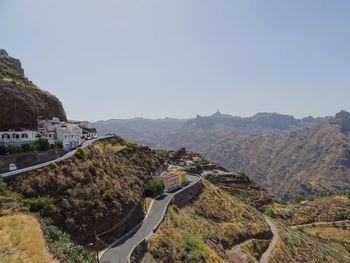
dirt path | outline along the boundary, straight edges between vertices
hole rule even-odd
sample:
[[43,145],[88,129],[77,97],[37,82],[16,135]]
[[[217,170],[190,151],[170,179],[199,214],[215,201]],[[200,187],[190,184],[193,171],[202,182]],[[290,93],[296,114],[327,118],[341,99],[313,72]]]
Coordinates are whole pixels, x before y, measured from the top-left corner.
[[335,224],[350,223],[350,220],[340,220],[342,221],[322,222],[316,222],[307,224],[297,225],[290,226],[290,228],[295,229],[299,228],[300,227],[317,226],[325,226],[330,225],[328,226],[333,226],[333,224]]
[[268,248],[262,255],[259,262],[262,263],[268,263],[269,261],[269,257],[271,252],[274,248],[276,244],[279,237],[278,236],[278,232],[277,228],[270,218],[269,219],[266,215],[265,218],[265,219],[268,224],[269,224],[271,231],[273,235],[272,241],[270,243]]
[[241,250],[240,245],[236,245],[230,250],[226,252],[226,254],[231,262],[238,263],[242,263],[246,262],[246,257],[245,253]]

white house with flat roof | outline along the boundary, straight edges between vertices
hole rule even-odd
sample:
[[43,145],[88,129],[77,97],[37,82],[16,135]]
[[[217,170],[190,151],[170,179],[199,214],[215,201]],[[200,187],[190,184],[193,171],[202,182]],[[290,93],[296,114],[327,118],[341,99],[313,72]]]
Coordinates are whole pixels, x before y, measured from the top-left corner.
[[69,150],[73,149],[77,147],[81,144],[82,130],[77,124],[67,123],[58,123],[60,124],[55,124],[55,128],[57,140],[62,142],[63,148],[65,150]]
[[34,143],[37,137],[38,133],[39,132],[28,130],[25,130],[21,131],[4,131],[0,132],[0,146],[8,147],[9,146],[20,146],[24,144],[27,144]]

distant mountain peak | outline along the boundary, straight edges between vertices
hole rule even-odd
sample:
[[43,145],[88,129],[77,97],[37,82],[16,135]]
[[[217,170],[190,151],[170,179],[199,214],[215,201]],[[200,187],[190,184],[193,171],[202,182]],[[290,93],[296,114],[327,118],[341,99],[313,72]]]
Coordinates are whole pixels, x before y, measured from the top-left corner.
[[218,117],[223,115],[218,108],[217,110],[213,115],[212,113],[211,117]]
[[340,125],[343,132],[350,132],[350,113],[344,110],[343,110],[339,112],[335,115],[335,118],[332,118],[330,121],[331,124],[338,124]]

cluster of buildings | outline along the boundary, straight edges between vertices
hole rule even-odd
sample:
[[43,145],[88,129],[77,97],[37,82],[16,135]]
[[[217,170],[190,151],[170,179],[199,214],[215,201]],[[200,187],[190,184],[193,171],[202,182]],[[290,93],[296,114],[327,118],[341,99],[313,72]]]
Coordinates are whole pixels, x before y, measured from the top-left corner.
[[24,144],[32,144],[40,137],[48,138],[47,139],[50,145],[54,144],[57,142],[61,143],[64,150],[67,151],[71,150],[77,147],[81,144],[82,138],[93,138],[97,137],[96,129],[89,128],[89,122],[63,122],[58,119],[54,117],[52,120],[38,120],[38,126],[36,131],[29,130],[15,131],[6,131],[0,132],[0,146],[6,147],[11,146],[19,147]]
[[165,187],[164,192],[171,192],[176,190],[179,189],[187,184],[188,184],[189,180],[185,171],[181,170],[181,168],[176,166],[169,166],[164,172],[162,168],[151,178],[154,180],[162,181],[163,182]]
[[38,121],[38,131],[40,135],[48,139],[49,144],[54,144],[57,140],[57,142],[61,142],[64,150],[69,150],[73,149],[77,147],[81,144],[82,134],[82,129],[79,124],[73,123],[61,122],[58,118],[54,118],[51,120],[42,120]]

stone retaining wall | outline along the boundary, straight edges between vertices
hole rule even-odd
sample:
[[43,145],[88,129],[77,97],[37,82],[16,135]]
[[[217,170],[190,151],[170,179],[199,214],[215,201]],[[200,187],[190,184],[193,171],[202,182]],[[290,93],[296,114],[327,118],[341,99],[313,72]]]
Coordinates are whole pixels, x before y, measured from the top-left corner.
[[38,164],[50,161],[58,158],[64,155],[64,151],[61,149],[49,149],[51,150],[44,151],[40,151],[21,153],[16,154],[4,155],[0,156],[0,173],[4,173],[9,172],[9,164],[14,162],[18,169],[24,168]]

